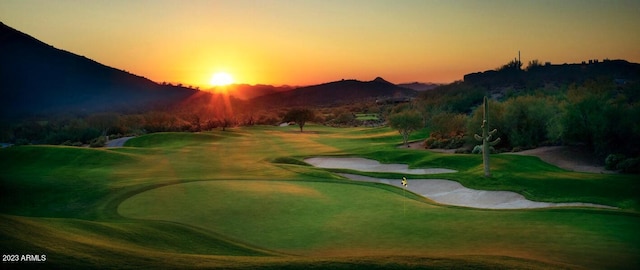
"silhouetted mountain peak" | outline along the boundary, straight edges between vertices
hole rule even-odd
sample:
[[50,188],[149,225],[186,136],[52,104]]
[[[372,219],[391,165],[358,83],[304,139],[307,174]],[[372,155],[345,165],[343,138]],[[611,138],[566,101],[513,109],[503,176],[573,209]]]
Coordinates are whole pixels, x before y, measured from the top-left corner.
[[387,81],[381,77],[376,77],[372,82],[382,83],[389,84],[394,84],[392,83],[388,81]]
[[45,114],[60,112],[80,112],[89,113],[101,111],[117,111],[144,110],[153,107],[163,107],[177,103],[196,92],[195,90],[173,86],[160,85],[143,77],[137,76],[118,69],[101,64],[93,60],[51,46],[0,22],[0,93],[3,97],[0,101],[0,111],[3,117],[10,117],[22,115]]
[[301,87],[290,91],[271,94],[251,99],[254,103],[264,107],[297,106],[329,106],[356,102],[369,101],[374,101],[378,99],[391,98],[408,98],[416,96],[417,92],[411,89],[400,87],[381,78],[379,77],[371,81],[361,81],[352,79],[348,80],[343,80],[309,86]]

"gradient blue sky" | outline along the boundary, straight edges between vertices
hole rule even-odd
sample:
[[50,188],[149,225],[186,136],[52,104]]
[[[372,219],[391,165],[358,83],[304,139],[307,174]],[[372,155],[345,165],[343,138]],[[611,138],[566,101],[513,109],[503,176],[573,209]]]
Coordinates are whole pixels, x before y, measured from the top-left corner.
[[424,82],[449,82],[462,79],[463,74],[496,68],[515,58],[520,50],[524,64],[533,59],[555,63],[572,63],[590,59],[623,59],[640,63],[640,1],[547,0],[531,1],[526,0],[446,1],[427,0],[409,1],[322,0],[318,1],[178,1],[168,0],[138,1],[2,0],[0,4],[0,21],[54,46],[157,81],[180,82],[193,85],[206,86],[213,72],[224,71],[232,74],[237,82],[300,85],[313,84],[343,79],[371,80],[378,75],[394,83],[419,81]]

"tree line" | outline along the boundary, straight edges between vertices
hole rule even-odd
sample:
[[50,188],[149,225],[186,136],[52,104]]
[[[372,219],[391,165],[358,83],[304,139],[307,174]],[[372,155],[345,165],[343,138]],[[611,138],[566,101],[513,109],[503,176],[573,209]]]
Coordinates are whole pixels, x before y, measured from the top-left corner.
[[[498,151],[518,151],[542,146],[557,145],[580,145],[586,147],[603,160],[609,168],[638,173],[640,164],[640,84],[618,85],[613,80],[603,78],[579,84],[572,84],[551,94],[543,90],[498,95],[489,101],[489,113],[491,117],[491,129],[495,128],[499,131],[495,136],[503,139],[496,147]],[[390,125],[399,130],[405,139],[408,137],[402,125],[407,126],[406,120],[414,122],[412,129],[428,128],[430,136],[424,140],[424,147],[429,148],[444,148],[459,149],[458,152],[471,152],[475,143],[472,137],[474,133],[481,133],[483,109],[481,105],[483,95],[492,95],[485,90],[460,83],[459,87],[449,86],[439,93],[426,93],[418,100],[409,105],[405,105],[398,111],[389,116]],[[457,93],[470,93],[464,97]]]

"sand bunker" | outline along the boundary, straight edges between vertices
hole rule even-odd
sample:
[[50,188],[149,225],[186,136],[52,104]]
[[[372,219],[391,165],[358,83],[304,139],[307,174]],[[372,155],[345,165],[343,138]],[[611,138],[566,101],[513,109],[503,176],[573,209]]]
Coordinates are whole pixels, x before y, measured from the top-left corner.
[[458,172],[454,170],[438,168],[422,169],[409,169],[407,164],[382,164],[375,160],[354,157],[348,158],[318,157],[314,157],[303,160],[307,163],[320,168],[343,169],[349,169],[367,172],[389,172],[407,174],[430,174],[453,173]]
[[[560,207],[589,207],[608,208],[615,209],[615,207],[586,203],[554,203],[530,201],[523,196],[517,193],[508,191],[489,191],[469,189],[454,181],[437,179],[413,179],[409,181],[407,189],[430,199],[436,202],[443,204],[475,208],[490,209],[514,209],[537,208]],[[402,187],[400,183],[400,179],[381,179],[364,176],[349,174],[339,174],[352,180],[383,183],[395,186]]]
[[[491,209],[515,209],[561,207],[591,207],[615,209],[615,207],[586,203],[554,203],[530,201],[518,193],[507,191],[489,191],[469,189],[454,181],[438,179],[411,179],[406,189],[442,204],[474,208]],[[452,173],[457,171],[445,169],[408,169],[408,165],[398,164],[382,164],[377,161],[363,158],[333,158],[315,157],[306,159],[305,162],[317,167],[326,168],[349,169],[370,172],[390,172],[410,174],[423,174]],[[351,174],[339,174],[352,180],[382,183],[397,186],[402,188],[400,179],[383,179]]]

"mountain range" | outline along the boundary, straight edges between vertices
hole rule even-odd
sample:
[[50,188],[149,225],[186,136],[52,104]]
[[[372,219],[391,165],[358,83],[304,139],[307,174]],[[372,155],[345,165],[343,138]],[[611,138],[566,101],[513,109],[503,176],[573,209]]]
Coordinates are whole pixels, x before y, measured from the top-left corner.
[[207,91],[217,93],[228,93],[241,100],[249,100],[260,96],[282,92],[290,91],[295,89],[298,87],[288,86],[287,85],[281,86],[277,86],[261,84],[252,85],[248,84],[231,84],[233,85],[215,87],[205,90]]
[[399,86],[405,88],[412,89],[418,91],[425,91],[432,90],[442,85],[443,84],[431,83],[412,82],[410,83],[404,83],[396,84]]
[[14,117],[34,115],[44,115],[63,112],[90,113],[105,111],[117,111],[122,112],[146,110],[158,107],[165,107],[193,95],[196,91],[192,89],[168,85],[160,85],[148,79],[98,63],[88,58],[55,48],[19,31],[0,23],[0,95],[0,104],[2,117]]
[[[180,106],[189,106],[189,100],[202,100],[203,96],[210,95],[217,90],[203,91],[170,84],[159,84],[146,78],[107,66],[82,56],[51,46],[0,22],[0,119],[12,119],[26,117],[41,117],[59,113],[90,114],[100,112],[134,113]],[[300,106],[332,106],[366,101],[387,100],[405,100],[417,96],[419,92],[437,91],[443,85],[419,83],[393,84],[379,77],[369,81],[343,80],[302,87],[240,84],[228,86],[229,93],[245,106],[252,109]],[[609,77],[620,83],[636,82],[640,80],[640,64],[619,60],[593,61],[588,63],[555,65],[547,64],[524,70],[492,70],[464,75],[464,83],[489,89],[528,88],[554,84],[578,83],[591,78]]]
[[417,95],[417,91],[411,89],[398,86],[383,79],[378,77],[371,81],[361,81],[352,79],[348,80],[342,80],[316,85],[297,88],[292,91],[280,92],[257,97],[251,100],[254,105],[265,108],[273,107],[292,106],[331,106],[364,101],[372,101],[383,98],[409,98]]
[[[197,93],[201,96],[207,92],[171,84],[159,84],[148,79],[97,62],[82,56],[51,46],[0,22],[0,103],[0,111],[2,118],[9,118],[29,116],[42,116],[59,113],[79,113],[88,114],[105,111],[126,113],[131,112],[141,112],[158,108],[165,108],[184,103],[190,97]],[[405,98],[415,96],[418,92],[412,89],[395,85],[381,78],[377,78],[371,81],[345,80],[310,86],[300,87],[261,85],[237,85],[229,86],[229,92],[237,98],[263,108],[282,106],[322,106],[382,98],[401,97]]]

